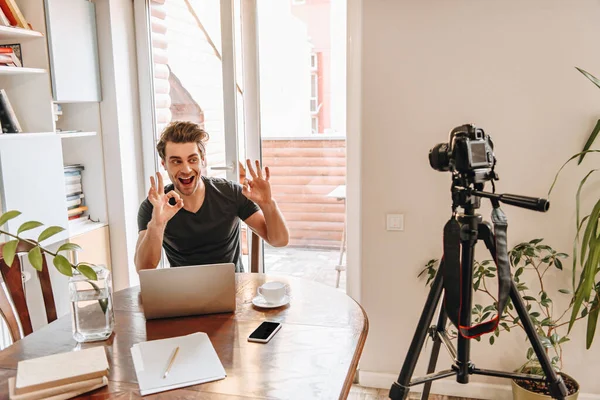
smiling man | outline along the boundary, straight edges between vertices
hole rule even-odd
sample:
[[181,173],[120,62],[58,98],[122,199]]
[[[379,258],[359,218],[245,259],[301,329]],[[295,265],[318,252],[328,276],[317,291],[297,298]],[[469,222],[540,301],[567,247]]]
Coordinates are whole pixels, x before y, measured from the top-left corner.
[[[201,168],[206,162],[206,145],[209,135],[194,122],[172,122],[163,132],[156,148],[172,183],[164,187],[161,175],[157,173],[157,180],[150,176],[151,186],[147,197],[140,206],[138,214],[138,226],[139,234],[136,249],[135,260],[136,270],[156,268],[161,259],[161,248],[163,246],[171,267],[234,262],[237,272],[242,272],[240,236],[240,221],[244,221],[250,229],[272,246],[279,247],[287,245],[289,238],[288,228],[278,207],[271,195],[270,174],[268,167],[263,172],[257,160],[255,171],[248,159],[247,164],[251,179],[244,179],[243,185],[224,179],[202,176]],[[241,176],[246,177],[242,167]]]

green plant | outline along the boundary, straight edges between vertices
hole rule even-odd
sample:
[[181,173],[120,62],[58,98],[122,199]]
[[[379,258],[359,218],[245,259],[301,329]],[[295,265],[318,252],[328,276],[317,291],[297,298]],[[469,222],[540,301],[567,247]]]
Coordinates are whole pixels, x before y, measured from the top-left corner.
[[[3,258],[8,266],[11,266],[15,257],[18,244],[21,241],[29,243],[35,246],[28,253],[28,259],[34,268],[40,272],[42,269],[42,253],[48,254],[53,256],[53,264],[59,272],[67,276],[73,276],[73,269],[78,271],[90,280],[97,280],[97,275],[93,268],[93,264],[81,262],[75,265],[70,262],[61,252],[82,250],[80,246],[74,243],[63,243],[55,253],[41,246],[41,242],[63,231],[64,228],[57,226],[51,226],[45,229],[41,232],[36,240],[25,238],[19,235],[27,231],[43,226],[43,224],[37,221],[28,221],[20,225],[15,235],[4,230],[0,229],[0,233],[8,236],[14,239],[6,242],[2,248]],[[21,212],[13,210],[5,213],[0,216],[0,227],[2,227],[6,222],[19,216]]]
[[[562,367],[562,345],[569,340],[567,327],[569,320],[565,318],[573,304],[573,291],[566,289],[560,289],[556,295],[571,295],[568,308],[561,312],[555,309],[554,297],[547,289],[545,279],[549,270],[553,268],[563,271],[563,259],[568,258],[567,254],[556,251],[551,247],[542,243],[544,239],[536,239],[515,245],[509,252],[509,258],[513,277],[518,290],[526,305],[530,318],[534,325],[538,335],[555,369],[559,371]],[[496,314],[497,299],[490,289],[490,280],[496,277],[496,266],[490,259],[481,262],[475,261],[473,275],[473,290],[482,294],[493,304],[481,304],[476,301],[472,310],[472,323],[476,324],[488,320]],[[502,331],[510,332],[514,328],[524,329],[511,301],[509,300],[506,310],[501,316],[498,327],[489,337],[489,342],[492,346]],[[534,374],[543,374],[538,364],[533,348],[529,347],[526,354],[526,361],[522,368]],[[438,260],[433,259],[428,261],[419,276],[427,275],[427,285],[433,280],[439,266]],[[589,303],[584,303],[586,314],[593,310],[593,305]]]
[[[600,270],[600,231],[598,233],[600,212],[600,197],[596,202],[591,211],[582,218],[580,200],[582,190],[588,179],[597,169],[591,169],[580,182],[575,196],[576,212],[576,233],[573,243],[572,289],[574,293],[573,305],[569,323],[569,331],[571,330],[575,321],[583,316],[587,317],[586,348],[591,348],[596,330],[600,307],[600,281],[598,277]],[[581,152],[574,155],[567,160],[558,171],[550,188],[548,195],[550,196],[561,172],[567,164],[576,159],[580,165],[587,153],[596,153],[600,150],[590,149],[600,131],[600,119],[599,119],[587,140]],[[581,68],[575,68],[581,73],[600,89],[600,80]],[[590,309],[585,309],[584,304],[596,304]],[[578,266],[582,268],[577,283],[577,276]],[[583,232],[583,236],[579,235]]]

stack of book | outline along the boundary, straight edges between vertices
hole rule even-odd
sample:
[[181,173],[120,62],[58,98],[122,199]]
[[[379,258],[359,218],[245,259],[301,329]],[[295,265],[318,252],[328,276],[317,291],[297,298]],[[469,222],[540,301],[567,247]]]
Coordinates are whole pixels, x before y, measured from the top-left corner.
[[9,398],[13,400],[68,399],[107,385],[108,381],[107,377],[109,368],[105,350],[103,345],[82,350],[64,353],[21,361],[17,365],[17,377],[11,377],[8,382],[9,390]]
[[0,122],[2,133],[18,133],[22,132],[22,129],[10,102],[5,90],[0,88]]
[[22,64],[17,54],[15,54],[13,47],[0,47],[0,65],[5,66],[22,67]]
[[84,170],[84,166],[80,164],[74,164],[72,165],[68,165],[64,167],[65,186],[66,194],[68,217],[69,221],[80,220],[85,220],[84,216],[88,208],[85,204],[82,186],[82,171]]

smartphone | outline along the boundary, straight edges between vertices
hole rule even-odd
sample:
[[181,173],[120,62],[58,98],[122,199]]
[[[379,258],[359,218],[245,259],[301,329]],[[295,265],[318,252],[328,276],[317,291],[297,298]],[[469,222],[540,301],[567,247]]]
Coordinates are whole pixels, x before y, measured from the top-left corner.
[[263,323],[252,332],[248,338],[248,341],[263,343],[267,343],[275,334],[281,327],[281,323],[264,321]]

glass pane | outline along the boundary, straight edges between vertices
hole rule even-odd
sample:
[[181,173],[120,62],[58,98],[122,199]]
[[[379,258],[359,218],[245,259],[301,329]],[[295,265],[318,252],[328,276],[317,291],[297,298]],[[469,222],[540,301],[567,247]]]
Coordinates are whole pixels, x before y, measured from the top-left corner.
[[[152,50],[154,73],[154,90],[157,139],[168,122],[179,120],[193,121],[199,124],[211,135],[207,145],[207,167],[203,168],[202,173],[209,176],[225,176],[225,171],[213,171],[210,167],[225,165],[223,98],[221,54],[220,3],[214,0],[190,0],[186,2],[179,0],[165,0],[163,5],[150,1],[152,12],[151,28]],[[161,169],[167,181],[166,172]]]
[[[337,266],[344,264],[344,257],[345,207],[345,59],[346,52],[345,41],[346,0],[324,0],[300,2],[295,0],[258,0],[258,16],[261,116],[261,139],[263,163],[270,166],[272,191],[290,227],[290,242],[287,248],[273,248],[265,243],[264,258],[265,272],[298,276],[335,286],[337,282]],[[345,288],[345,274],[341,272],[339,288]]]

